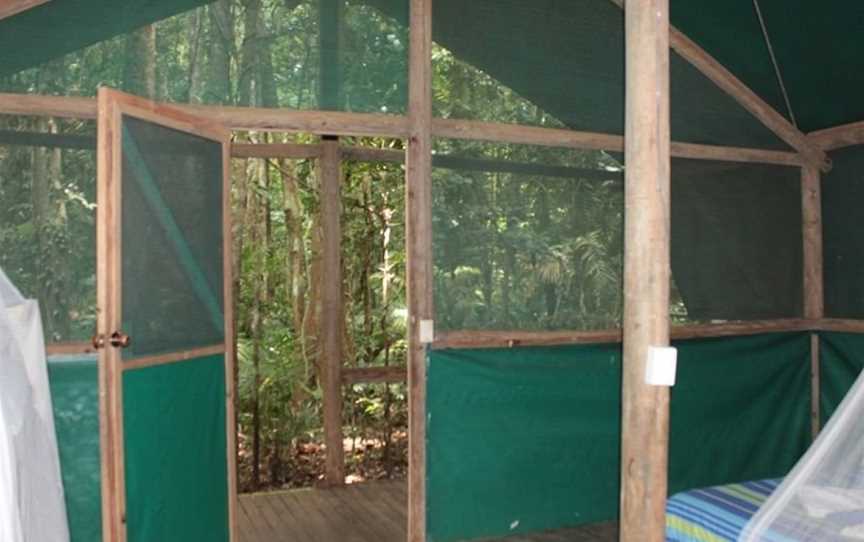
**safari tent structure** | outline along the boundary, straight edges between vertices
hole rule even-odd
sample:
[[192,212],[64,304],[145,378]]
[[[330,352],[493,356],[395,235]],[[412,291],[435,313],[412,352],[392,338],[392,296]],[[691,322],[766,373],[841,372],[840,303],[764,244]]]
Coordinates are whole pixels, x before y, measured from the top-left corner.
[[[690,2],[683,0],[507,0],[312,0],[320,15],[317,108],[241,107],[217,103],[158,103],[108,89],[84,89],[83,96],[0,93],[0,115],[96,120],[99,179],[97,231],[98,327],[95,341],[48,344],[51,355],[98,354],[102,537],[107,540],[236,539],[233,396],[233,352],[228,157],[293,157],[319,160],[324,230],[323,379],[328,480],[338,484],[344,477],[340,424],[343,383],[407,379],[409,399],[408,541],[468,539],[547,530],[618,518],[621,541],[664,540],[666,495],[679,489],[786,474],[864,364],[864,261],[857,217],[864,160],[864,103],[857,94],[864,73],[855,69],[864,8],[848,1],[826,6],[802,1]],[[620,314],[592,306],[597,321],[493,318],[484,312],[461,318],[443,280],[470,264],[465,243],[499,243],[460,229],[464,216],[440,216],[440,201],[455,199],[496,221],[577,220],[585,184],[622,196],[606,216],[624,224],[620,253]],[[339,191],[341,159],[405,161],[409,351],[407,369],[344,369],[337,323],[341,313]],[[17,0],[0,6],[0,75],[8,75],[209,2],[203,1]],[[450,107],[447,90],[434,76],[433,42],[444,47],[557,119],[520,123]],[[573,191],[544,210],[498,209],[476,198],[456,171],[514,175],[513,189],[526,190],[536,178],[555,196]],[[400,24],[405,34],[387,38],[379,58],[354,58],[339,14],[348,9],[367,9]],[[679,350],[677,387],[649,385],[644,381],[648,351],[674,342]],[[232,143],[229,131],[270,131],[319,135],[317,145]],[[453,152],[453,141],[531,150],[532,163]],[[93,145],[64,135],[4,132],[4,143],[46,146]],[[352,135],[403,139],[405,152],[349,147],[338,140]],[[376,61],[389,66],[359,90],[342,84],[356,62],[371,72]],[[672,326],[669,300],[674,294],[686,308],[688,322]],[[519,284],[504,284],[487,297],[494,302]],[[513,261],[531,269],[530,246]],[[177,293],[174,302],[156,303],[160,291]],[[591,290],[571,297],[592,304]],[[544,300],[541,279],[530,286]],[[151,267],[161,258],[170,272]]]

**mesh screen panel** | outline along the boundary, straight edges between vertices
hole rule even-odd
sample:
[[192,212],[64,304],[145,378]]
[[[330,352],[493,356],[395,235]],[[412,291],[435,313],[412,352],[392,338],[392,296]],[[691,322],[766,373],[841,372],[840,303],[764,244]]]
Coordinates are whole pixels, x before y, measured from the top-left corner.
[[183,350],[222,343],[224,339],[223,293],[222,148],[220,143],[129,117],[123,116],[122,124],[122,327],[132,338],[131,347],[123,351],[124,358]]
[[[377,8],[362,0],[313,0],[263,3],[228,1],[181,0],[173,2],[134,3],[112,18],[109,14],[118,6],[99,6],[99,13],[63,13],[47,19],[31,15],[14,25],[0,22],[0,90],[94,96],[100,84],[165,101],[385,113],[405,113],[407,101],[408,0],[380,0]],[[147,41],[137,41],[136,28],[156,20],[152,47]],[[39,37],[31,52],[26,45],[35,36]]]
[[470,143],[441,140],[433,164],[433,237],[436,325],[441,329],[591,329],[613,327],[620,318],[623,190],[620,171],[605,171],[618,165],[612,157],[599,152]]
[[5,116],[0,118],[0,255],[0,265],[26,297],[39,299],[47,342],[84,340],[93,335],[96,315],[95,242],[96,168],[94,126],[92,122],[64,121]]
[[691,320],[740,320],[802,316],[802,228],[800,174],[799,168],[675,159],[672,164],[672,266],[674,279]]
[[844,318],[864,318],[864,236],[860,235],[860,207],[864,192],[864,146],[856,146],[833,151],[830,155],[833,161],[833,169],[823,177],[822,189],[825,311],[827,317]]
[[[436,324],[441,330],[466,329],[532,330],[613,328],[620,325],[623,253],[623,171],[618,157],[602,152],[438,140],[433,173],[433,236]],[[802,264],[800,174],[798,168],[677,159],[672,160],[672,313],[677,321],[743,320],[800,316],[802,311]]]
[[[531,124],[563,125],[573,129],[622,134],[624,126],[624,18],[622,10],[607,0],[543,0],[528,2],[516,0],[481,0],[477,1],[439,0],[434,5],[433,38],[444,50],[434,55],[436,114],[455,118]],[[671,122],[673,139],[698,143],[787,149],[785,144],[727,95],[673,51],[670,58],[671,81]],[[524,99],[524,103],[514,105],[513,94]],[[477,83],[477,69],[486,77]]]

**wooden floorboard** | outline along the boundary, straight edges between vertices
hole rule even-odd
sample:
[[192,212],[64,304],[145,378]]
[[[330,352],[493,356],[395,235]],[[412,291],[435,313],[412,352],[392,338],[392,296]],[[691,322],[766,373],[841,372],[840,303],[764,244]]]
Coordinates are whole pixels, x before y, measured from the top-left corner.
[[[310,489],[241,495],[238,516],[239,542],[404,542],[406,538],[407,487],[405,481],[385,481],[354,484],[342,488],[326,489]],[[615,542],[618,535],[617,525],[612,523],[585,526],[580,528],[483,540],[476,542]]]

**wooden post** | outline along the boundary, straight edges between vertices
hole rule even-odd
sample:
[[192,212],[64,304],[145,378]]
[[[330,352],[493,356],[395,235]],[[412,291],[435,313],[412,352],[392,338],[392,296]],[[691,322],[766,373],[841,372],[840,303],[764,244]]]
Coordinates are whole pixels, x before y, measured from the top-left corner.
[[669,388],[650,386],[645,383],[645,363],[649,346],[668,346],[669,337],[670,237],[670,131],[669,108],[669,19],[668,0],[627,1],[625,16],[626,47],[625,194],[625,221],[621,491],[620,541],[661,541],[665,539],[665,506],[667,490],[668,436],[669,424]]
[[[808,319],[823,319],[824,313],[823,252],[821,206],[821,180],[819,170],[811,166],[802,168],[801,190],[802,196],[803,256],[804,271],[803,282],[804,316]],[[818,333],[811,333],[811,426],[813,439],[817,436],[820,430],[820,346]]]
[[342,366],[343,346],[342,342],[343,300],[343,283],[341,265],[341,159],[338,138],[324,136],[321,146],[321,155],[318,168],[319,172],[322,232],[321,335],[321,356],[324,428],[326,449],[325,474],[328,485],[342,485],[345,477],[342,418]]
[[[342,362],[343,352],[342,333],[344,316],[341,259],[341,158],[338,136],[323,135],[321,144],[319,161],[322,233],[321,355],[324,435],[326,448],[325,467],[325,477],[328,485],[335,486],[344,484],[345,474],[342,417],[343,398],[342,393]],[[326,110],[339,110],[341,103],[341,72],[339,60],[341,22],[343,0],[322,0],[319,4],[319,49],[321,53],[319,77],[319,105]]]
[[432,28],[432,0],[411,0],[410,7],[409,82],[409,134],[406,161],[406,224],[407,294],[409,318],[408,333],[409,452],[408,485],[408,542],[423,542],[426,538],[426,452],[425,448],[426,420],[426,350],[420,339],[420,320],[433,319],[432,284],[431,153],[432,97],[431,62]]

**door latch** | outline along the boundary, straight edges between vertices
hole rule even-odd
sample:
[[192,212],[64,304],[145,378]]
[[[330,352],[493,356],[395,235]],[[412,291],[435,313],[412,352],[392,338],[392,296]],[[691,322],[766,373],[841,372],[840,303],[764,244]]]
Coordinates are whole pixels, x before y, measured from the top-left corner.
[[115,331],[110,337],[110,343],[112,347],[119,348],[128,348],[131,343],[131,338],[126,334],[119,331]]

